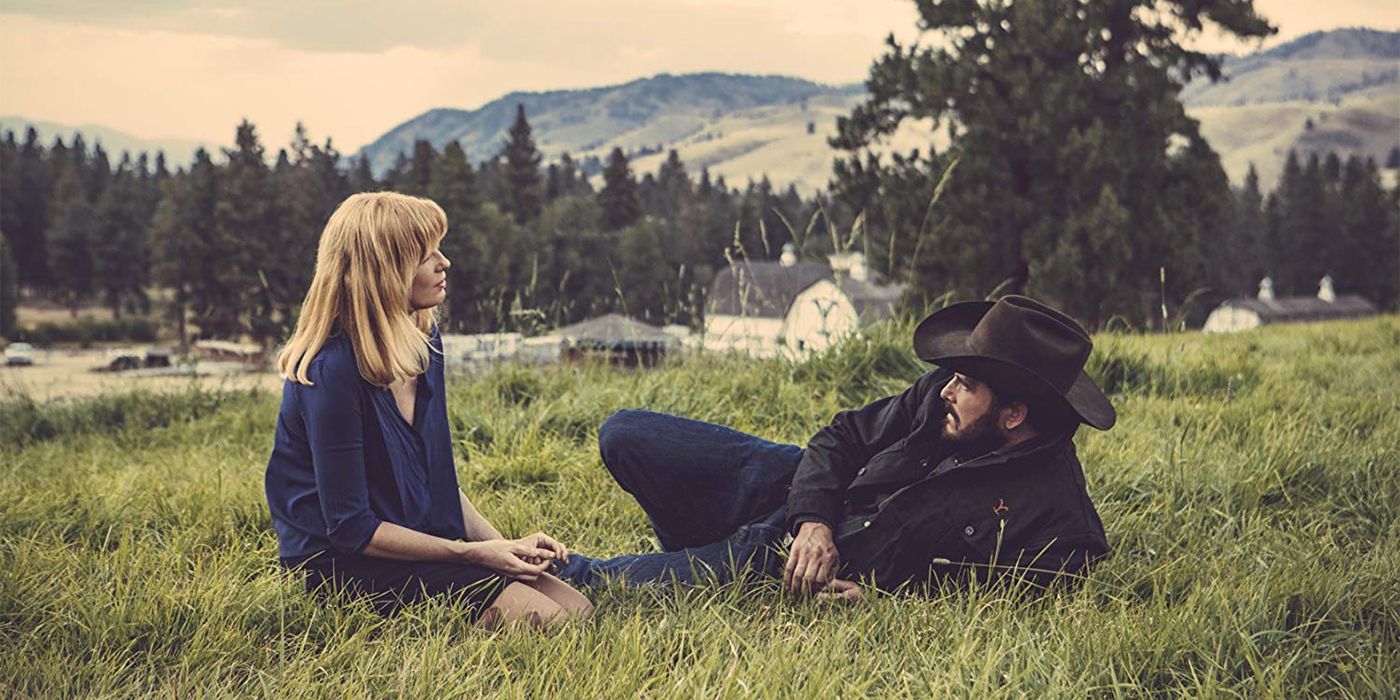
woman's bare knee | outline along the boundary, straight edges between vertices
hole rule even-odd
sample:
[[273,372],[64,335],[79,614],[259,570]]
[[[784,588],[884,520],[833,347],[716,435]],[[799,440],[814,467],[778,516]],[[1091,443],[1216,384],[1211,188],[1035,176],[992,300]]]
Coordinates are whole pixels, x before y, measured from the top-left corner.
[[528,585],[546,596],[563,609],[570,617],[585,620],[590,618],[593,612],[593,605],[583,594],[556,577],[546,574]]
[[521,582],[508,584],[494,602],[483,614],[479,623],[484,627],[493,628],[514,623],[523,623],[542,630],[552,629],[570,618],[571,614],[548,596]]

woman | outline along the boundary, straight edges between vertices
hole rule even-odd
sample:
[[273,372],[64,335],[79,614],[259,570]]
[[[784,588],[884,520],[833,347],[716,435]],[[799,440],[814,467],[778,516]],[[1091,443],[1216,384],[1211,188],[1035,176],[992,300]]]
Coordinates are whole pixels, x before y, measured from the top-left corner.
[[368,597],[382,615],[428,596],[451,596],[483,626],[520,619],[541,627],[591,615],[591,605],[582,595],[546,572],[555,560],[568,561],[567,549],[544,533],[506,540],[458,488],[446,413],[442,349],[434,309],[445,300],[447,260],[438,247],[448,228],[444,211],[430,200],[383,192],[352,195],[332,214],[321,237],[314,276],[293,335],[277,357],[278,369],[286,382],[266,479],[266,491],[284,565],[306,572],[308,590],[321,590],[326,583]]

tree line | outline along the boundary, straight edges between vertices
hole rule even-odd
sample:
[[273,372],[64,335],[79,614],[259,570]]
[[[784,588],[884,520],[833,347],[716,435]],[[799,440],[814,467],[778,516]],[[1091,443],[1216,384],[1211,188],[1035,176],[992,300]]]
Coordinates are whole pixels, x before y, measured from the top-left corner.
[[[698,324],[705,291],[717,270],[737,260],[775,258],[799,221],[810,230],[823,212],[850,219],[837,203],[778,190],[766,178],[737,189],[704,170],[694,177],[673,150],[657,172],[638,177],[621,148],[608,156],[597,188],[568,154],[544,165],[522,107],[499,153],[475,164],[457,141],[438,149],[422,139],[379,178],[365,159],[345,159],[329,140],[314,144],[300,124],[291,142],[270,159],[254,125],[244,121],[218,161],[204,149],[172,172],[163,155],[123,155],[115,167],[99,143],[90,149],[80,136],[45,147],[31,128],[19,144],[11,131],[0,143],[0,227],[6,243],[0,264],[11,261],[18,274],[5,276],[27,293],[71,306],[100,302],[116,315],[162,313],[183,337],[239,338],[274,344],[289,333],[312,273],[319,234],[336,205],[353,192],[389,190],[431,198],[444,208],[451,226],[442,248],[453,262],[444,326],[453,331],[537,330],[616,310],[653,323]],[[808,235],[804,252],[815,257],[831,249],[828,239]],[[154,304],[153,288],[169,296]]]

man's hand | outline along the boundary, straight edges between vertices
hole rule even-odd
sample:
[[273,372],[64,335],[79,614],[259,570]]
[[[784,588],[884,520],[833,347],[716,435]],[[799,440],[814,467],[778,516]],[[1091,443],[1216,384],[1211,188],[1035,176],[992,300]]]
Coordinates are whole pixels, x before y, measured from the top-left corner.
[[835,575],[839,568],[839,553],[834,543],[832,531],[828,525],[818,522],[803,522],[791,546],[784,574],[784,587],[794,594],[806,594],[821,590]]
[[847,603],[855,603],[861,601],[861,586],[855,582],[834,577],[823,590],[816,594],[816,599],[824,601],[833,601]]
[[526,557],[526,560],[533,564],[546,562],[550,559],[556,559],[567,565],[569,559],[567,548],[555,539],[542,532],[537,532],[531,535],[512,540],[522,546],[552,551],[551,557]]

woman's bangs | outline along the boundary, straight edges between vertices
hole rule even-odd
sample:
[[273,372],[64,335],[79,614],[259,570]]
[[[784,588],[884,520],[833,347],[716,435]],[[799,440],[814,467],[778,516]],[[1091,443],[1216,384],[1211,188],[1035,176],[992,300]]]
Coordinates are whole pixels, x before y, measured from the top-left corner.
[[418,249],[418,257],[420,261],[425,259],[429,253],[437,247],[445,236],[447,225],[445,214],[434,202],[416,202],[409,216],[410,226],[413,243]]

